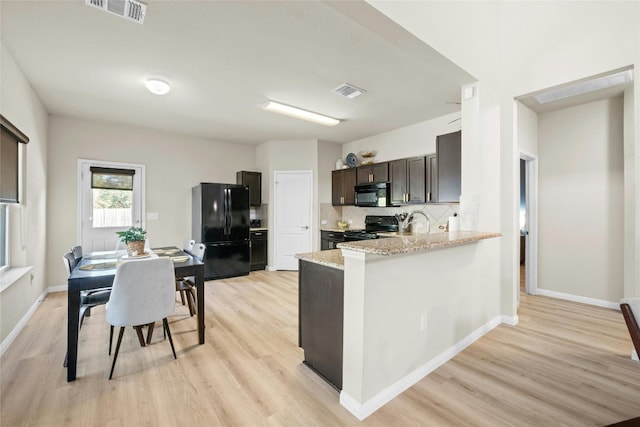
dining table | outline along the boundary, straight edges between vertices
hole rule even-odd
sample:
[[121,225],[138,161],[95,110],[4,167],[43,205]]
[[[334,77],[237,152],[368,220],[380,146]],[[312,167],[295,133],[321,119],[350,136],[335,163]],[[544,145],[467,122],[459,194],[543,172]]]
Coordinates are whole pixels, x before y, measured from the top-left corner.
[[67,337],[67,381],[70,382],[76,379],[81,292],[111,287],[115,277],[117,263],[128,260],[141,259],[147,256],[170,256],[174,262],[174,269],[176,278],[189,277],[195,277],[197,305],[197,327],[199,344],[204,344],[204,265],[202,261],[186,252],[172,246],[151,249],[151,253],[136,257],[128,257],[126,251],[103,251],[87,253],[79,261],[68,277],[68,314]]

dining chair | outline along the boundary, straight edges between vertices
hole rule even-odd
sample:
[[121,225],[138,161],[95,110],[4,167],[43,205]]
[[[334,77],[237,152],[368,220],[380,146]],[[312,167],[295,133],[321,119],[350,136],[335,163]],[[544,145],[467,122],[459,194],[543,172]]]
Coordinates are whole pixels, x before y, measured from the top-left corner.
[[[183,278],[176,278],[176,291],[180,293],[182,305],[188,304],[189,312],[191,317],[196,313],[195,304],[195,292],[193,286]],[[187,240],[183,247],[184,252],[191,254],[192,251],[195,244],[195,240]]]
[[110,299],[106,307],[106,318],[113,332],[113,327],[120,327],[118,338],[110,372],[109,379],[112,379],[113,374],[125,328],[129,326],[146,325],[152,324],[156,321],[162,319],[164,330],[169,339],[174,359],[177,358],[167,318],[173,311],[175,307],[175,276],[173,262],[169,257],[157,257],[123,262],[117,265]]
[[82,259],[83,255],[82,246],[78,245],[71,247],[71,251],[76,261],[76,263],[80,261]]
[[[82,325],[84,317],[89,315],[88,313],[91,308],[99,305],[106,304],[110,297],[111,289],[107,288],[91,291],[82,291],[80,295],[81,298],[80,303],[79,330]],[[76,258],[72,252],[68,252],[63,255],[63,261],[68,277],[77,264]]]
[[[85,316],[89,316],[91,308],[99,305],[106,304],[109,299],[111,291],[110,289],[101,289],[92,292],[82,291],[80,294],[80,308],[79,317],[78,332],[80,331]],[[77,264],[76,258],[72,252],[66,252],[62,258],[67,275],[68,277]],[[68,355],[65,355],[65,359],[63,364],[66,368],[68,359]]]
[[640,318],[640,297],[635,298],[626,298],[621,300],[620,308],[624,318],[636,352],[636,356],[640,356],[640,324],[639,326]]

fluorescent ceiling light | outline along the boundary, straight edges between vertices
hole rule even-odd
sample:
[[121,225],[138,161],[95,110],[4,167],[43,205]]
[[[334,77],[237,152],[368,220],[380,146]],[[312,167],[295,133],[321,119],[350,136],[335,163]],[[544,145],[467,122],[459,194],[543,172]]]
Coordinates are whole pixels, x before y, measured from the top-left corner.
[[551,90],[534,96],[533,97],[538,103],[543,104],[571,97],[628,83],[633,80],[632,70],[626,70],[621,72],[605,76],[590,80],[580,82],[556,89]]
[[340,123],[340,120],[294,107],[282,104],[272,101],[268,101],[263,107],[263,109],[269,111],[312,122],[328,126],[334,126]]
[[158,95],[164,95],[170,91],[170,86],[167,82],[157,79],[151,78],[146,80],[146,88],[151,92]]

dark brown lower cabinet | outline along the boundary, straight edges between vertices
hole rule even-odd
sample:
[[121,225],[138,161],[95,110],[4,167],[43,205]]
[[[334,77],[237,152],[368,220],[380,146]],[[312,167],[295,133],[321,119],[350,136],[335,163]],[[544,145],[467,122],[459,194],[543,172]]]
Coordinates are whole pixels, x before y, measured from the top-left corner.
[[344,281],[344,270],[330,267],[306,261],[299,260],[299,345],[304,351],[304,363],[317,373],[330,384],[338,390],[342,390],[343,327],[344,297],[343,285]]

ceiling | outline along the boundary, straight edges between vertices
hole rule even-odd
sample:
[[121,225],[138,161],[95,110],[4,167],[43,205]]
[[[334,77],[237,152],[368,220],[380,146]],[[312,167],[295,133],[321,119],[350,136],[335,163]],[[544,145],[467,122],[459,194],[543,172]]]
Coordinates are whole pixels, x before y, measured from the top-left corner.
[[[344,143],[459,111],[460,86],[476,81],[473,77],[368,5],[361,1],[341,2],[297,1],[286,2],[202,1],[149,1],[144,25],[138,24],[85,5],[83,0],[67,1],[11,1],[1,0],[1,41],[11,54],[50,114],[61,115],[135,125],[215,140],[257,145],[268,140],[319,139]],[[345,120],[335,127],[327,127],[264,111],[261,107],[269,99]],[[147,77],[158,77],[171,83],[172,91],[164,96],[153,95],[144,88]],[[345,81],[366,90],[365,94],[353,100],[331,92]]]

